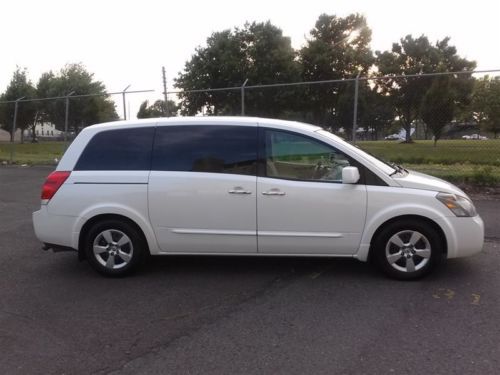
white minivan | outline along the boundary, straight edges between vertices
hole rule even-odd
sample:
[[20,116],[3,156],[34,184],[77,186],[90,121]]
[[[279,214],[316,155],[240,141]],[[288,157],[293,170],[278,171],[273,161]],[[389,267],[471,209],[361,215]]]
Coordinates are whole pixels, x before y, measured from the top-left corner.
[[468,256],[481,251],[484,237],[483,223],[470,199],[457,187],[442,180],[383,162],[316,126],[287,121],[239,117],[194,117],[190,118],[165,118],[108,123],[87,127],[77,136],[43,186],[40,210],[33,213],[34,230],[46,249],[74,249],[98,271],[106,275],[117,276],[126,274],[135,269],[146,255],[215,255],[348,257],[364,261],[371,259],[389,276],[401,279],[415,279],[427,274],[439,264],[441,259]]

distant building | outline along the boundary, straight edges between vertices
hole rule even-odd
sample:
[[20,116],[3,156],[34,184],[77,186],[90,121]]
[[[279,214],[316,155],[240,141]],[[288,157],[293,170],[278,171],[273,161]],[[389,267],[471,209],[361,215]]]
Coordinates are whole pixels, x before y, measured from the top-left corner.
[[[35,136],[38,138],[58,138],[62,136],[63,132],[56,129],[55,124],[47,122],[43,122],[45,123],[40,123],[36,124],[35,129]],[[31,129],[26,129],[24,133],[25,138],[26,137],[31,137],[32,133]]]

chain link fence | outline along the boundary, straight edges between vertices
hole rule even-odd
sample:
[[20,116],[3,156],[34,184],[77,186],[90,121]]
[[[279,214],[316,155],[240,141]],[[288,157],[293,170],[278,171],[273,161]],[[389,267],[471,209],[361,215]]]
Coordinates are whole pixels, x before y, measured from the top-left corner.
[[81,95],[71,92],[63,96],[44,98],[31,98],[21,97],[16,100],[0,101],[0,118],[4,119],[0,126],[0,164],[54,164],[58,162],[65,150],[81,129],[92,124],[121,119],[116,110],[116,104],[111,99],[122,103],[123,119],[127,119],[127,95],[151,93],[155,90],[129,90],[128,86],[124,91],[101,94],[87,94]]
[[495,90],[493,82],[499,85],[500,69],[499,70],[426,73],[377,77],[355,77],[348,79],[308,82],[282,83],[267,85],[251,85],[250,81],[234,87],[189,91],[169,91],[170,98],[184,103],[184,113],[208,115],[240,115],[275,118],[300,121],[318,125],[371,153],[387,161],[402,164],[407,168],[431,174],[458,183],[500,186],[500,140],[496,138],[500,130],[500,92]]
[[[336,80],[255,85],[247,81],[231,87],[196,90],[170,90],[165,97],[182,105],[178,115],[231,116],[256,116],[301,121],[318,125],[330,131],[385,160],[456,182],[500,186],[500,141],[496,138],[500,130],[500,95],[495,91],[500,79],[491,78],[500,75],[500,70],[469,72],[447,72],[367,77],[361,76]],[[69,141],[87,124],[83,122],[81,108],[88,107],[94,96],[70,93],[64,96],[34,100],[26,98],[8,102],[0,102],[0,111],[4,110],[11,114],[8,124],[0,124],[0,162],[5,163],[51,163],[60,158]],[[22,115],[21,106],[50,101],[59,115],[56,124],[44,120],[43,114],[27,128],[13,132]],[[125,91],[106,94],[108,98],[123,99],[125,119],[125,95],[144,93],[154,90]]]

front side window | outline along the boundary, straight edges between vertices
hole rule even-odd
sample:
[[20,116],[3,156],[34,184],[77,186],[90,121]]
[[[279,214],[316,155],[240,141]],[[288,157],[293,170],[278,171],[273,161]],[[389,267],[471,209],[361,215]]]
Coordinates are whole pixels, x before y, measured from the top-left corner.
[[299,180],[341,182],[342,180],[342,169],[351,164],[347,156],[330,146],[308,137],[293,133],[274,130],[265,130],[265,168],[267,177]]
[[107,170],[111,171],[132,170],[149,170],[151,163],[151,154],[154,131],[154,127],[145,127],[143,128],[121,129],[103,131],[94,135],[82,153],[74,169],[77,170]]
[[205,125],[200,126],[190,125],[181,126],[166,126],[157,128],[154,146],[152,170],[165,171],[203,172],[251,175],[256,175],[257,155],[257,127]]

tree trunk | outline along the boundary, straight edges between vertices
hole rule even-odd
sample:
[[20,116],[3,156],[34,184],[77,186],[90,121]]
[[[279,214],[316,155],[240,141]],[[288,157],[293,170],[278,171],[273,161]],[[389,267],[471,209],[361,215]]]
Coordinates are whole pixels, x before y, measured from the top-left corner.
[[409,124],[405,124],[404,129],[405,127],[406,133],[406,140],[405,138],[406,143],[410,143],[411,141],[411,123]]

